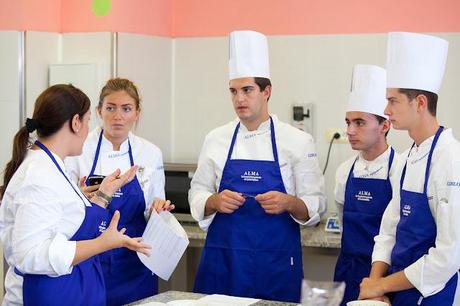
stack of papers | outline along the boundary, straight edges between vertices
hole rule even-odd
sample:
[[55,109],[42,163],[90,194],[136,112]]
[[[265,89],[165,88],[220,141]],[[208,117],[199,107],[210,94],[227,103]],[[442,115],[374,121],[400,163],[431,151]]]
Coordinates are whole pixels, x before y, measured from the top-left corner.
[[141,253],[137,253],[142,263],[148,268],[162,279],[167,281],[176,267],[179,261],[186,249],[189,243],[188,237],[184,229],[173,215],[169,211],[164,211],[159,214],[154,210],[150,217],[145,230],[142,236],[144,241],[152,246],[150,250],[150,258]]

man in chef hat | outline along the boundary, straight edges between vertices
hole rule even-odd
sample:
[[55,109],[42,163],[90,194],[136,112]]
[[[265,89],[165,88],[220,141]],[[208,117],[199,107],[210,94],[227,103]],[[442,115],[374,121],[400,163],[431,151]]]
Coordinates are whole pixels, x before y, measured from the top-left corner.
[[207,294],[223,294],[299,303],[302,277],[302,257],[299,224],[312,226],[317,224],[326,208],[324,189],[324,180],[319,167],[312,136],[281,121],[274,115],[269,115],[268,102],[272,89],[270,81],[267,38],[260,33],[252,31],[237,31],[231,33],[229,38],[229,91],[237,119],[210,132],[206,137],[189,193],[189,200],[192,214],[203,229],[209,229],[195,281],[194,291]]
[[412,147],[402,155],[407,159],[401,161],[400,187],[393,190],[393,198],[384,214],[379,234],[375,239],[375,245],[372,258],[373,262],[370,277],[363,280],[361,284],[360,298],[379,298],[389,293],[393,306],[422,305],[460,305],[460,300],[456,298],[460,261],[460,228],[457,219],[460,214],[460,154],[459,143],[453,138],[452,130],[439,125],[436,116],[437,95],[441,85],[447,57],[448,42],[437,37],[411,33],[390,33],[388,41],[387,66],[387,98],[388,102],[385,112],[396,129],[407,130],[414,143]]
[[357,299],[359,294],[359,285],[363,278],[368,276],[371,268],[371,259],[374,242],[374,238],[378,233],[382,216],[392,197],[392,184],[390,180],[395,181],[398,157],[393,148],[387,144],[386,135],[390,128],[390,123],[384,112],[386,104],[386,70],[380,67],[371,65],[357,65],[353,68],[351,91],[345,119],[347,126],[347,133],[351,148],[360,152],[340,165],[336,173],[335,198],[341,221],[342,229],[341,251],[336,265],[334,281],[343,281],[347,284],[341,306],[348,302]]

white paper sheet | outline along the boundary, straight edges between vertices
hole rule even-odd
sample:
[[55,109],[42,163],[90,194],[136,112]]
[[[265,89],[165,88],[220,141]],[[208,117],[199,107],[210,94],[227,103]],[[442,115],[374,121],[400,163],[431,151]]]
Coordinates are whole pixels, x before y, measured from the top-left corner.
[[237,306],[244,306],[251,305],[261,300],[256,299],[236,297],[223,295],[214,294],[216,295],[209,295],[204,297],[197,300],[176,300],[165,303],[156,302],[152,302],[141,305],[143,306],[230,306],[228,305]]
[[211,295],[208,295],[200,299],[197,301],[206,303],[206,305],[214,305],[218,306],[222,305],[245,306],[251,305],[261,300],[258,299],[248,298],[237,297],[225,295],[215,294]]
[[176,267],[179,261],[186,249],[189,243],[187,235],[185,231],[176,219],[170,212],[164,211],[159,214],[153,211],[148,222],[143,235],[144,242],[148,243],[153,247],[150,250],[150,257],[144,256],[146,255],[137,252],[138,256],[143,264],[162,279],[167,281]]

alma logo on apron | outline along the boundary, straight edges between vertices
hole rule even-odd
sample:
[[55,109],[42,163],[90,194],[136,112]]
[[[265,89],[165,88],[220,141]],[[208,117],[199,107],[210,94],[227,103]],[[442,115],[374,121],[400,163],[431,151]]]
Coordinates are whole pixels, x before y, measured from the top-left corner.
[[257,171],[248,170],[243,172],[245,173],[241,175],[241,179],[242,179],[245,181],[257,182],[262,179],[262,176],[258,174],[260,173]]
[[119,198],[123,196],[123,192],[122,192],[121,188],[117,190],[112,196],[112,198]]
[[101,233],[105,232],[105,231],[107,228],[107,223],[104,219],[104,222],[103,220],[99,226],[99,232]]
[[402,214],[407,217],[408,216],[411,214],[411,205],[405,204],[402,209]]
[[366,191],[360,190],[355,196],[355,198],[359,201],[363,201],[368,202],[372,201],[373,198],[371,193],[370,191]]

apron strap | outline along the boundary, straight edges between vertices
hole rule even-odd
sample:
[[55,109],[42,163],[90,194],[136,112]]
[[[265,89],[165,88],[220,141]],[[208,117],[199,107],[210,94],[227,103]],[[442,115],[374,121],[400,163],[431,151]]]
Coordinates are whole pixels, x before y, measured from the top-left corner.
[[390,171],[394,158],[395,152],[393,148],[391,147],[389,160],[388,164],[388,168],[387,181],[390,177]]
[[230,146],[227,157],[227,160],[230,160],[233,150],[237,135],[240,126],[240,122],[239,121],[235,128],[232,138]]
[[132,152],[132,148],[130,143],[129,136],[128,137],[128,143],[129,149],[128,154],[129,152],[130,163],[131,167],[134,166],[134,161]]
[[353,177],[354,177],[354,174],[353,173],[355,164],[358,159],[359,156],[357,156],[354,161],[351,168],[350,169],[348,176],[348,178]]
[[412,150],[415,145],[415,142],[414,142],[411,147],[407,155],[404,167],[403,168],[400,180],[400,189],[401,191],[403,187],[403,183],[405,178],[406,169],[407,165],[407,160],[409,157]]
[[442,132],[444,128],[443,126],[440,126],[437,131],[434,138],[433,142],[431,146],[427,161],[427,164],[425,174],[425,179],[423,192],[424,192],[425,195],[427,192],[427,188],[429,173],[432,157],[434,150],[435,147]]
[[[425,173],[425,178],[423,192],[425,195],[427,192],[427,188],[429,173],[432,157],[434,150],[440,135],[445,127],[441,126],[440,126],[437,131],[434,138],[429,152]],[[400,184],[400,190],[404,189],[403,188],[403,183],[405,178],[407,163],[407,158],[401,175]],[[415,145],[415,141],[411,147],[408,153],[407,157],[408,159],[412,150]]]
[[[89,176],[93,175],[95,170],[100,152],[101,145],[102,141],[103,130],[101,130],[99,137],[97,146],[91,170]],[[129,138],[128,136],[128,142],[129,150],[128,152],[129,154],[131,168],[134,164],[134,161],[132,151],[132,149]]]
[[272,148],[274,159],[274,161],[278,163],[279,165],[278,159],[278,155],[276,142],[275,133],[274,125],[272,117],[270,115],[270,122],[271,136]]
[[46,146],[41,143],[40,141],[36,140],[35,142],[35,146],[36,145],[46,153],[50,158],[60,172],[65,178],[68,182],[72,188],[82,201],[85,207],[86,207],[86,203],[80,193],[76,190],[74,186],[70,181],[57,162],[53,155]]
[[[387,180],[389,179],[390,174],[390,170],[392,163],[394,159],[395,152],[393,148],[391,146],[390,149],[390,154],[388,163],[388,167]],[[354,169],[355,164],[357,161],[359,157],[360,156],[357,156],[354,161],[351,168],[350,169],[348,176],[349,177],[354,177],[353,171]]]
[[88,176],[88,177],[93,175],[97,164],[98,158],[100,152],[101,144],[102,140],[103,130],[101,130],[99,137],[97,146],[91,170]]
[[[276,143],[274,125],[272,117],[270,115],[270,122],[271,138],[273,157],[274,155],[274,161],[278,163],[278,155]],[[233,134],[232,139],[228,153],[227,158],[227,160],[230,160],[236,140],[238,132],[240,125],[240,121],[236,126]]]

